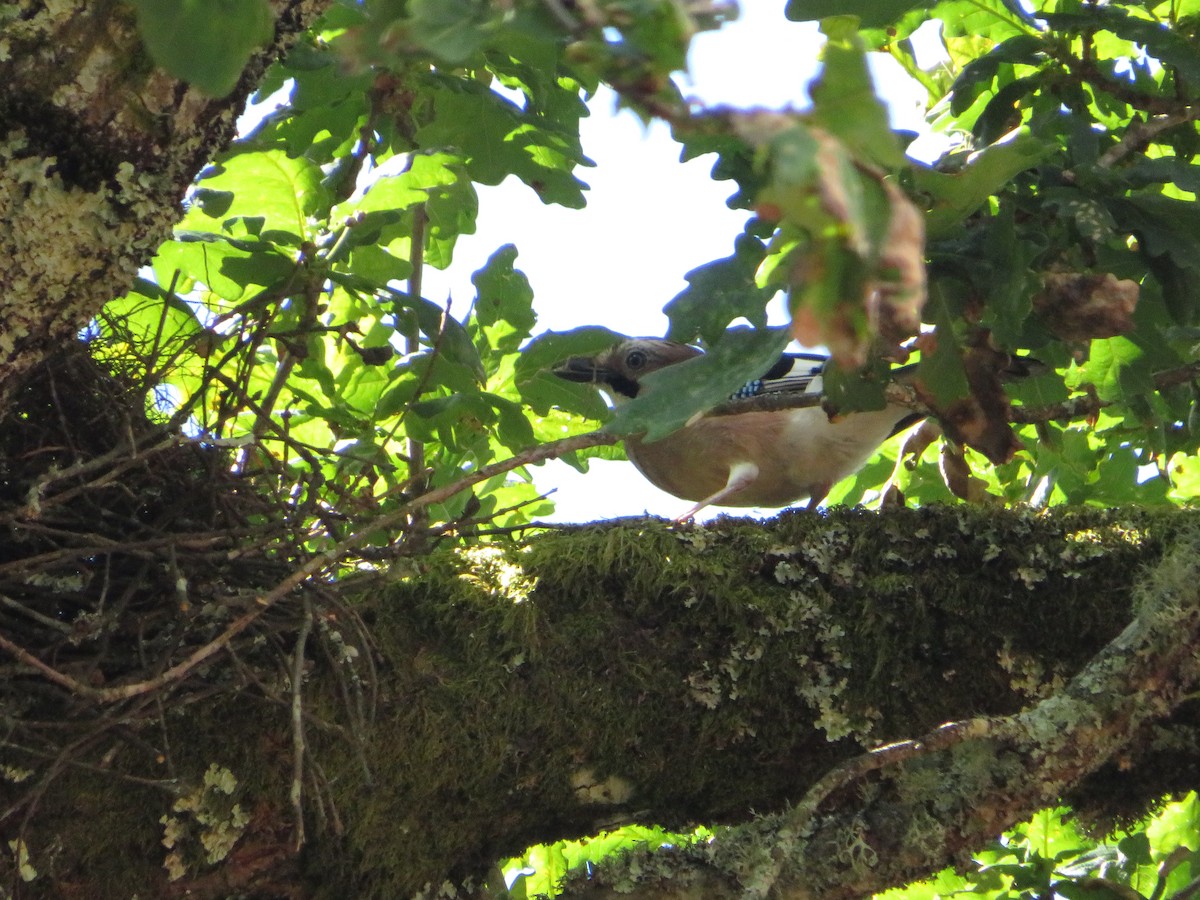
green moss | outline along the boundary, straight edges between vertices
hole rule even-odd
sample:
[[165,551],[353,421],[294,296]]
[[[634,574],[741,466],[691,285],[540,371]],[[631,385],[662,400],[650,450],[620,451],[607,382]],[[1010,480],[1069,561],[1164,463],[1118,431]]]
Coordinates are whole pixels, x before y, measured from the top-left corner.
[[[1167,526],[1149,514],[1088,511],[1039,515],[958,508],[883,513],[840,510],[821,516],[786,514],[766,526],[725,519],[705,529],[676,529],[651,521],[546,534],[524,545],[497,546],[470,560],[448,552],[423,561],[420,577],[398,577],[363,603],[385,658],[387,694],[366,755],[381,765],[370,784],[345,765],[334,779],[346,785],[340,803],[359,812],[348,836],[354,861],[380,894],[418,889],[422,874],[444,872],[439,860],[456,859],[466,873],[536,840],[564,836],[604,818],[604,798],[621,797],[616,810],[650,808],[677,825],[701,808],[718,821],[799,796],[811,775],[864,746],[904,737],[969,711],[1013,712],[1037,686],[1029,669],[1004,665],[1003,653],[1042,661],[1041,681],[1072,671],[1129,620],[1128,584],[1140,566],[1157,558]],[[798,755],[794,767],[744,752],[755,744]],[[427,829],[452,809],[459,829]],[[479,835],[512,834],[516,843],[491,845]],[[545,809],[561,809],[562,821],[544,820]],[[731,773],[729,753],[746,768]]]

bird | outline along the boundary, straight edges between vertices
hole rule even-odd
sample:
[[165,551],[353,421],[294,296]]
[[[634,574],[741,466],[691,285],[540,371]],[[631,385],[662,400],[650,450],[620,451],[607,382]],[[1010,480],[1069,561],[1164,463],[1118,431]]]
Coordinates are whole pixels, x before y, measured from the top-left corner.
[[[675,521],[686,522],[707,506],[782,507],[808,497],[808,509],[815,510],[835,483],[859,470],[886,439],[924,417],[908,408],[893,404],[879,410],[852,412],[831,419],[820,406],[700,417],[653,443],[636,434],[624,440],[627,457],[649,482],[675,496],[695,503]],[[622,341],[595,356],[572,356],[555,366],[552,373],[565,380],[593,385],[609,394],[615,406],[651,390],[641,380],[651,372],[697,357],[704,351],[690,344],[655,338],[636,338]],[[827,356],[809,353],[785,353],[761,376],[736,391],[730,399],[742,399],[775,392],[820,393]]]

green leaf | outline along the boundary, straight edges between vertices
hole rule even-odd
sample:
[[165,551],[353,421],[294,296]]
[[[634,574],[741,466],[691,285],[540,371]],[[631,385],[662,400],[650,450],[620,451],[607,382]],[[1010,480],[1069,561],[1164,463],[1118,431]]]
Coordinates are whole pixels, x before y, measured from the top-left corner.
[[1013,128],[1014,122],[1020,120],[1022,102],[1027,96],[1035,94],[1042,85],[1042,77],[1038,75],[1013,80],[999,89],[983,107],[971,128],[973,134],[979,142],[988,144],[1001,139]]
[[496,23],[489,22],[488,5],[474,0],[410,0],[408,11],[410,16],[409,25],[413,39],[436,56],[450,63],[462,63],[482,49],[494,32]]
[[[497,423],[499,415],[495,402],[510,403],[481,392],[459,394],[420,400],[411,405],[408,426],[409,433],[425,443],[438,442],[453,452],[469,451],[481,442],[486,442],[490,427]],[[532,431],[526,420],[524,430],[516,424],[510,408],[507,412],[507,433],[520,448],[532,443]]]
[[1069,392],[1061,375],[1057,373],[1046,373],[1048,374],[1024,378],[1018,378],[1005,386],[1005,391],[1011,401],[1019,405],[1031,407],[1046,407],[1061,403],[1069,397]]
[[1128,338],[1115,338],[1091,341],[1088,360],[1068,375],[1067,384],[1073,389],[1078,389],[1088,384],[1094,386],[1099,397],[1107,401],[1127,401],[1133,397],[1149,394],[1153,389],[1153,367],[1145,360],[1142,348]]
[[216,173],[204,179],[202,186],[208,189],[229,191],[234,195],[230,206],[222,214],[231,218],[246,217],[262,218],[261,236],[265,239],[269,237],[287,243],[297,243],[309,234],[309,217],[328,212],[330,197],[324,185],[320,168],[305,157],[292,158],[279,149],[260,152],[238,153],[223,161]]
[[[408,209],[424,201],[427,195],[420,184],[416,183],[410,171],[374,180],[360,199],[350,203],[338,204],[333,213],[339,217],[349,217],[356,213],[385,212],[394,212]],[[427,165],[431,156],[414,157],[414,165],[417,159],[425,160]]]
[[859,161],[869,161],[889,169],[905,166],[904,154],[897,137],[890,127],[887,106],[877,97],[861,39],[854,30],[839,38],[838,31],[822,26],[829,38],[823,52],[823,66],[819,75],[809,87],[814,106],[811,120],[837,136]]
[[1118,844],[1119,851],[1132,865],[1149,865],[1153,863],[1150,840],[1145,832],[1138,832],[1122,839]]
[[417,132],[416,139],[425,147],[452,149],[462,154],[471,177],[484,184],[495,185],[514,174],[533,188],[544,202],[579,208],[584,207],[583,184],[571,174],[575,166],[589,164],[580,148],[577,135],[568,133],[555,123],[522,110],[513,103],[477,83],[448,83],[433,96],[434,111],[430,121]]
[[385,249],[375,244],[368,244],[353,248],[350,255],[349,271],[382,287],[391,281],[407,279],[412,272],[412,265],[408,260],[395,257]]
[[437,347],[440,358],[467,369],[480,385],[486,381],[487,374],[478,349],[464,326],[445,311],[423,298],[415,308],[420,329],[432,345]]
[[788,0],[785,10],[786,17],[793,21],[811,21],[836,16],[857,16],[863,28],[874,28],[889,25],[911,10],[918,9],[929,9],[937,5],[936,0]]
[[1016,230],[1014,205],[1006,203],[990,223],[984,248],[990,265],[986,287],[986,306],[982,322],[994,331],[1000,345],[1006,347],[1024,346],[1027,329],[1026,324],[1033,311],[1032,297],[1039,286],[1031,272],[1031,264],[1042,249],[1038,242]]
[[682,144],[681,161],[686,162],[710,153],[718,155],[710,174],[714,181],[733,180],[739,189],[727,202],[728,207],[736,209],[753,209],[756,197],[763,186],[765,172],[759,165],[752,147],[736,136],[729,134],[718,115],[710,114],[707,118],[703,115],[696,116],[697,129],[677,129],[673,137]]
[[232,301],[242,300],[249,291],[261,289],[288,279],[296,272],[296,262],[269,242],[233,239],[210,233],[186,231],[176,233],[175,240],[163,243],[153,264],[159,284],[169,284],[176,269],[190,279],[202,283],[217,296]]
[[522,351],[516,362],[514,380],[524,402],[539,415],[546,416],[555,408],[571,412],[589,419],[600,421],[608,418],[609,410],[597,390],[592,385],[573,383],[557,377],[551,371],[553,366],[572,356],[591,356],[603,351],[626,339],[626,336],[598,327],[586,327],[563,333],[547,332],[534,339]]
[[[369,110],[370,89],[376,75],[367,67],[361,72],[347,73],[342,52],[323,39],[321,44],[302,42],[290,51],[282,63],[269,70],[264,89],[276,82],[279,88],[291,81],[291,95],[289,104],[267,117],[251,135],[251,141],[262,149],[282,146],[292,156],[305,156],[320,164],[346,157],[359,138]],[[326,19],[351,12],[345,5],[331,7]],[[361,17],[343,24],[342,28],[363,28]]]
[[508,244],[495,251],[484,266],[471,276],[477,291],[474,307],[475,318],[484,328],[493,347],[503,352],[513,352],[529,335],[536,322],[536,315],[532,308],[533,292],[525,275],[512,266],[518,254],[514,245]]
[[645,389],[636,399],[620,404],[612,421],[604,429],[621,435],[642,433],[651,441],[661,438],[679,429],[693,417],[728,398],[741,387],[768,370],[790,341],[786,331],[735,329],[726,333],[717,345],[701,356],[661,369],[646,376],[642,383]]
[[852,371],[848,372],[840,369],[832,360],[822,373],[822,390],[830,407],[840,413],[844,412],[882,409],[886,406],[885,388],[888,378],[887,366],[880,364],[872,372]]
[[410,406],[422,381],[421,371],[431,363],[427,358],[418,363],[396,367],[391,374],[389,387],[381,393],[375,409],[376,420],[385,420],[401,413]]
[[1103,173],[1116,175],[1126,185],[1134,188],[1159,185],[1171,183],[1182,190],[1192,192],[1200,192],[1200,168],[1183,158],[1149,158],[1140,156],[1135,158],[1117,173]]
[[498,416],[498,425],[497,434],[502,444],[511,451],[518,452],[536,443],[533,428],[522,406],[507,399],[490,393],[482,395],[491,403]]
[[671,322],[668,337],[674,340],[689,341],[699,337],[711,342],[719,340],[729,323],[744,316],[754,327],[766,327],[765,305],[777,292],[773,289],[758,287],[755,274],[766,253],[766,246],[754,236],[743,234],[736,239],[734,255],[705,264],[684,275],[689,285],[663,308]]
[[[1142,45],[1149,54],[1162,62],[1179,70],[1185,84],[1194,85],[1200,81],[1200,50],[1194,41],[1159,22],[1133,16],[1117,5],[1088,7],[1085,13],[1037,13],[1039,17],[1056,30],[1080,33],[1102,28],[1132,43]],[[1194,87],[1188,95],[1195,96]]]
[[969,395],[970,391],[963,363],[962,349],[954,330],[955,319],[939,291],[935,289],[931,293],[927,311],[937,326],[935,343],[932,350],[923,351],[918,367],[918,374],[925,388],[932,393],[938,406],[944,408]]
[[137,356],[152,359],[167,353],[166,348],[177,348],[180,341],[195,337],[203,328],[193,307],[174,294],[154,283],[142,278],[135,278],[134,289],[124,296],[112,300],[105,304],[101,317],[122,341],[127,340],[134,344]]
[[272,39],[274,32],[274,19],[267,0],[131,0],[136,9],[139,32],[154,62],[172,75],[194,85],[210,96],[223,97],[234,89],[253,51]]
[[1115,198],[1108,205],[1121,227],[1137,234],[1147,253],[1153,256],[1167,255],[1178,265],[1191,269],[1200,269],[1200,211],[1194,201],[1183,201],[1157,195],[1142,194],[1125,199]]
[[1086,499],[1091,504],[1109,507],[1132,504],[1157,505],[1166,502],[1169,485],[1165,479],[1156,477],[1142,481],[1139,470],[1143,462],[1134,451],[1126,447],[1117,447],[1106,457],[1101,459],[1096,469],[1095,484]]
[[1044,36],[1035,34],[1018,34],[1001,43],[985,55],[974,59],[965,66],[951,87],[951,101],[950,110],[953,115],[959,115],[970,107],[983,89],[990,85],[1002,66],[1017,63],[1028,65],[1040,64],[1046,58],[1046,45]]
[[1026,128],[1020,132],[971,155],[968,165],[954,174],[922,168],[915,169],[913,177],[914,190],[926,196],[927,234],[931,240],[952,235],[963,220],[985,203],[991,195],[1010,183],[1014,176],[1036,165],[1056,149],[1053,143],[1034,137]]

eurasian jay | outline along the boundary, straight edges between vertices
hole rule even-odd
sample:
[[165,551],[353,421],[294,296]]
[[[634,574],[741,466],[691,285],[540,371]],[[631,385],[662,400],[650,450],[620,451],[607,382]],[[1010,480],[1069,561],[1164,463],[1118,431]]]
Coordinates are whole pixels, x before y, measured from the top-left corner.
[[[676,520],[687,521],[707,505],[783,507],[805,497],[814,510],[835,483],[857,471],[886,439],[922,417],[906,407],[890,405],[880,410],[848,413],[831,421],[821,406],[701,417],[660,440],[649,442],[636,435],[624,440],[627,457],[648,480],[661,489],[696,504]],[[616,404],[633,398],[642,390],[640,379],[648,373],[702,354],[700,349],[678,342],[646,338],[624,341],[594,357],[570,357],[553,370],[557,376],[574,382],[591,383],[609,393]],[[737,399],[772,392],[819,393],[826,357],[812,354],[784,354],[770,370],[735,393]]]

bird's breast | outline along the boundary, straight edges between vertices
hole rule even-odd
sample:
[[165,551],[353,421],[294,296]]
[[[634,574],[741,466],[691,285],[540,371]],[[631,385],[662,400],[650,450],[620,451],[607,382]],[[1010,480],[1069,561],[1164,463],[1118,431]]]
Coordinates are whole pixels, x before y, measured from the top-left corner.
[[732,467],[740,463],[754,463],[759,475],[749,484],[722,500],[720,505],[780,507],[822,492],[863,465],[907,411],[898,408],[849,414],[831,422],[822,409],[813,407],[782,412],[755,412],[701,419],[655,443],[632,437],[626,441],[627,456],[651,483],[678,497],[698,503],[726,487]]

